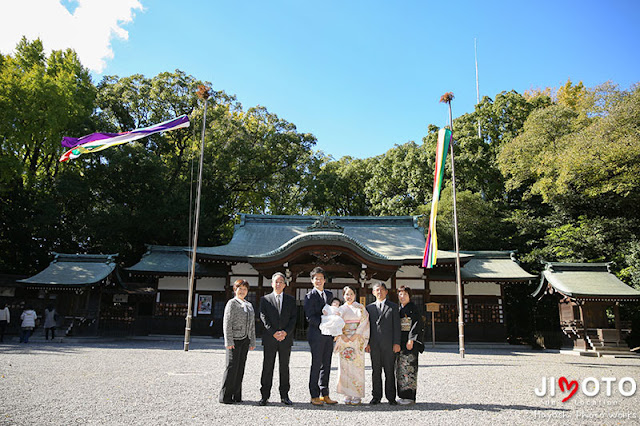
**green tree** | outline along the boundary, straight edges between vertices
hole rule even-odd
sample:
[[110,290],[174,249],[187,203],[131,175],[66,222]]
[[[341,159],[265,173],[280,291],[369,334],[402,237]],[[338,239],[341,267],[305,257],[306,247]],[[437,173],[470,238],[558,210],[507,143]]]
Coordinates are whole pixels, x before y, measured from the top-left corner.
[[[520,192],[526,196],[540,195],[544,202],[567,214],[576,217],[586,210],[598,209],[598,213],[612,216],[628,214],[639,201],[640,149],[640,128],[638,124],[640,116],[640,91],[636,88],[632,92],[620,97],[618,102],[612,105],[606,115],[593,117],[587,123],[580,118],[582,113],[566,107],[556,105],[534,112],[526,123],[524,133],[504,146],[498,158],[499,166],[507,178],[506,188],[514,193]],[[584,123],[582,127],[576,126],[576,122]]]
[[560,90],[559,103],[533,112],[526,121],[523,133],[504,146],[498,158],[498,163],[505,176],[511,211],[507,219],[516,229],[514,241],[518,242],[526,260],[533,266],[541,260],[554,261],[590,262],[614,261],[620,277],[632,284],[638,275],[638,265],[634,256],[640,230],[640,215],[636,207],[639,201],[640,119],[640,92],[637,86],[628,91],[621,91],[609,83],[590,89],[568,83]]
[[[462,115],[454,120],[454,132],[456,163],[456,182],[459,189],[480,193],[485,199],[499,201],[504,198],[505,184],[503,176],[497,164],[496,159],[503,145],[511,141],[523,131],[525,121],[533,111],[548,106],[551,101],[547,95],[539,95],[534,97],[521,95],[514,91],[498,93],[494,100],[485,96],[472,113]],[[478,132],[478,122],[481,129],[480,136]]]
[[307,189],[307,194],[305,201],[310,208],[310,212],[318,214],[328,212],[333,215],[365,216],[369,214],[370,204],[365,192],[366,184],[371,177],[375,158],[358,159],[347,156],[336,160],[326,156],[320,156],[313,165],[304,183]]
[[301,201],[303,196],[300,183],[306,171],[306,167],[312,153],[311,148],[317,142],[312,134],[298,132],[294,124],[280,118],[263,107],[253,107],[240,115],[241,135],[230,143],[225,142],[226,146],[222,151],[225,157],[224,164],[228,167],[226,176],[228,189],[233,195],[235,202],[231,207],[234,211],[249,211],[267,213],[282,213],[291,212]]
[[557,152],[562,149],[561,138],[571,133],[572,123],[578,117],[577,113],[568,108],[557,105],[553,105],[546,108],[533,111],[525,123],[522,134],[502,146],[497,158],[498,165],[506,179],[506,190],[526,197],[535,194],[545,195],[548,185],[557,177],[550,173]]
[[[193,128],[154,136],[121,150],[102,151],[86,164],[95,170],[97,181],[103,181],[101,188],[102,198],[115,201],[107,207],[99,207],[97,211],[116,233],[124,235],[131,229],[139,229],[132,252],[141,252],[144,243],[188,244],[190,200],[194,190],[199,146],[196,130],[201,128],[203,110],[195,97],[196,87],[203,83],[179,70],[173,73],[163,73],[151,78],[136,75],[120,79],[112,76],[104,79],[99,87],[100,119],[116,130],[130,130],[129,126],[144,126],[185,113],[190,115]],[[312,135],[297,132],[295,125],[280,118],[263,107],[250,108],[245,112],[235,98],[214,90],[209,103],[205,143],[200,235],[199,244],[213,245],[224,243],[232,231],[233,219],[238,212],[261,213],[294,213],[302,197],[300,182],[305,173],[315,139]],[[128,226],[122,226],[118,216],[130,215]],[[124,189],[117,189],[134,176],[138,180]],[[104,242],[110,236],[102,235],[97,239]],[[156,220],[145,219],[144,212]]]
[[557,204],[563,203],[578,212],[587,209],[597,209],[599,214],[604,214],[611,217],[615,216],[640,218],[637,208],[640,202],[640,87],[636,87],[632,92],[621,98],[619,102],[611,106],[608,115],[594,119],[590,125],[581,131],[575,132],[563,139],[563,148],[555,157],[556,161],[550,167],[555,178],[545,193],[547,198]]
[[635,289],[640,290],[640,241],[636,238],[634,238],[625,245],[620,250],[624,255],[624,263],[625,267],[621,269],[618,275],[620,279],[621,279],[634,287]]
[[24,38],[17,44],[15,56],[4,56],[0,62],[0,143],[4,164],[14,168],[27,188],[43,183],[50,184],[58,169],[58,158],[64,150],[60,143],[63,136],[91,128],[90,118],[93,111],[93,102],[95,98],[95,88],[91,82],[88,70],[83,67],[73,51],[54,51],[46,58],[40,39],[30,42]]
[[608,219],[610,218],[580,216],[577,220],[573,220],[548,229],[545,238],[545,245],[538,249],[531,251],[538,259],[548,261],[575,262],[599,262],[614,261],[620,264],[625,261],[624,255],[620,248],[628,244],[629,232],[637,233],[637,225],[623,218]]
[[[504,237],[514,229],[505,222],[505,215],[495,203],[483,199],[481,194],[464,190],[456,192],[459,241],[461,250],[505,250],[511,248],[509,239]],[[452,186],[448,186],[443,189],[439,203],[437,220],[438,248],[444,250],[454,250],[453,209]],[[427,230],[430,213],[430,206],[425,205],[417,211],[423,214],[421,224]]]
[[435,143],[418,145],[414,142],[409,142],[402,145],[397,145],[382,155],[375,158],[372,169],[372,174],[365,186],[365,193],[371,204],[371,212],[375,215],[412,215],[431,198],[433,179],[435,155]]
[[73,51],[53,51],[47,58],[40,40],[30,42],[24,38],[18,44],[14,55],[0,56],[0,270],[7,272],[33,272],[49,262],[49,251],[58,249],[60,240],[65,240],[64,231],[60,224],[60,207],[52,190],[60,170],[59,156],[66,150],[59,144],[63,136],[87,133],[93,129],[92,115],[96,90],[91,81],[88,70],[83,67]]

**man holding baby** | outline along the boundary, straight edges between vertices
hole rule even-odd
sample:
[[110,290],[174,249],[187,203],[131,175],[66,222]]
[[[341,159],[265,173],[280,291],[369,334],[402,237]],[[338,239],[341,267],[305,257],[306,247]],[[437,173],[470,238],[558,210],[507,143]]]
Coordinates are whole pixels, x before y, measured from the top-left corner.
[[311,404],[318,406],[325,404],[335,404],[338,402],[329,398],[329,379],[331,368],[331,360],[333,348],[333,336],[322,334],[319,327],[320,326],[323,307],[332,300],[333,294],[329,291],[324,289],[326,279],[324,270],[320,267],[316,267],[310,273],[311,281],[314,288],[305,296],[304,307],[305,315],[309,324],[307,335],[310,347],[312,358],[309,381],[309,389],[311,397]]

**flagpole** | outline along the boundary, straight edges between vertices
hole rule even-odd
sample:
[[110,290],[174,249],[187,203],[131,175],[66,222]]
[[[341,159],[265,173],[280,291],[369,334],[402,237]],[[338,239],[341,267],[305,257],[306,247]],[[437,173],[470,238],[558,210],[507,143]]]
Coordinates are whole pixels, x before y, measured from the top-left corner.
[[199,173],[196,200],[195,217],[194,231],[192,243],[192,253],[189,274],[188,310],[187,313],[185,330],[184,351],[188,351],[189,349],[191,334],[191,329],[193,314],[193,302],[195,278],[195,269],[198,238],[199,223],[203,168],[204,148],[204,142],[206,123],[208,101],[210,93],[207,87],[200,85],[197,94],[200,99],[204,100],[204,110],[202,131],[201,140],[199,166]]
[[[479,105],[480,100],[479,95],[479,87],[478,70],[477,49],[477,40],[478,39],[474,38],[475,63],[476,81],[477,101],[476,105]],[[478,130],[478,138],[482,139],[481,132],[481,127],[480,120],[478,117],[478,124],[477,122]]]
[[450,147],[451,164],[452,174],[452,187],[453,209],[453,215],[456,257],[456,275],[457,293],[458,315],[459,345],[459,351],[462,358],[465,356],[464,331],[464,316],[463,293],[463,289],[461,281],[461,272],[459,248],[459,241],[457,217],[456,187],[455,178],[454,153],[453,132],[453,128],[451,102],[454,97],[451,91],[442,96],[440,101],[448,104],[449,114],[450,129],[452,133]]

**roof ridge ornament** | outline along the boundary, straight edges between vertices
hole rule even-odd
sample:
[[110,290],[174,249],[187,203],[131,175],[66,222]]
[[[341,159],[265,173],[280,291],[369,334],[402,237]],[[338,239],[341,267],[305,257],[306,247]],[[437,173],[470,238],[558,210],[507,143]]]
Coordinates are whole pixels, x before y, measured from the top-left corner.
[[606,263],[607,272],[614,274],[612,273],[614,273],[613,268],[613,267],[615,264],[615,262],[611,261]]
[[290,249],[294,245],[310,241],[313,242],[326,242],[330,241],[335,242],[345,242],[354,244],[365,253],[378,259],[390,260],[388,257],[366,246],[357,239],[346,234],[342,233],[328,233],[324,230],[320,230],[316,233],[309,232],[296,236],[279,247],[266,253],[249,256],[253,260],[266,258],[283,253]]
[[315,220],[313,224],[307,227],[307,232],[322,231],[331,231],[342,232],[344,231],[344,227],[338,225],[335,219],[332,219],[328,212],[321,215],[319,219]]

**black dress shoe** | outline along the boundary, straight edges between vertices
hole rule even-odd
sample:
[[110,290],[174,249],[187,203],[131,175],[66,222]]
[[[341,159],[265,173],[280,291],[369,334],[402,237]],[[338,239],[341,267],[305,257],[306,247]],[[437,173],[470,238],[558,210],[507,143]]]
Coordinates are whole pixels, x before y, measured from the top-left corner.
[[380,403],[382,401],[379,399],[375,398],[371,400],[369,404],[372,405],[376,405]]
[[234,401],[230,400],[222,400],[218,402],[221,402],[219,403],[228,404],[234,404]]
[[293,404],[289,397],[283,397],[285,398],[281,398],[281,402],[285,405],[291,405]]
[[389,401],[389,405],[398,405],[397,401],[394,399]]
[[264,398],[262,398],[260,399],[258,404],[261,406],[266,406],[268,402],[268,399]]

